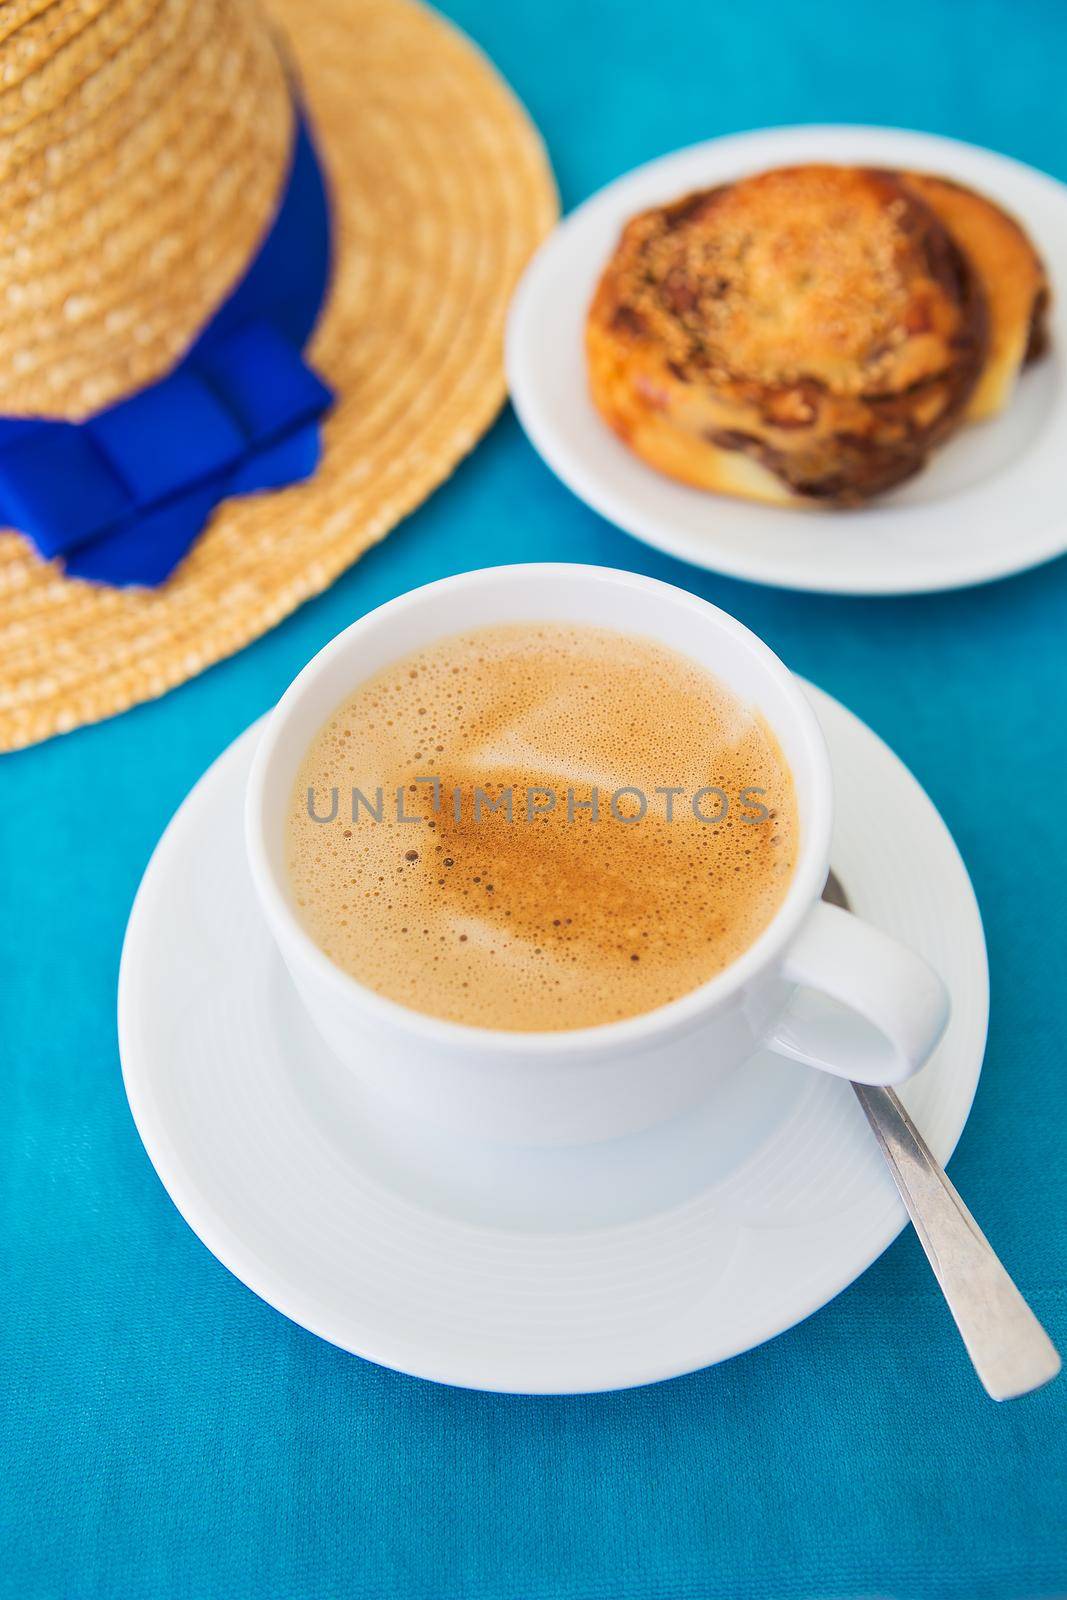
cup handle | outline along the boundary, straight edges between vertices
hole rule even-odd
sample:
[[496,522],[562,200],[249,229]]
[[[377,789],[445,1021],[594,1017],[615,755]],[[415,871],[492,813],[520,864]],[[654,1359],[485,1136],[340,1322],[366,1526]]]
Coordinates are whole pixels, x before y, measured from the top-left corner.
[[[847,911],[821,901],[817,903],[782,963],[784,980],[831,998],[839,1007],[808,1016],[796,997],[767,1043],[779,1053],[835,1075],[868,1085],[891,1085],[905,1080],[922,1067],[938,1042],[948,1021],[949,999],[944,984],[929,964],[911,949]],[[857,1017],[869,1026],[856,1027]]]

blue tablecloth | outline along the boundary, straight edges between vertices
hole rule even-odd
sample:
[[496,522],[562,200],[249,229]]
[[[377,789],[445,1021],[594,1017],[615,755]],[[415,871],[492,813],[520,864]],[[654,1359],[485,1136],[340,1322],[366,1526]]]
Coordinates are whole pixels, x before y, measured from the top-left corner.
[[[257,644],[157,703],[7,760],[0,771],[0,1112],[3,1297],[0,1592],[37,1597],[438,1597],[442,1600],[777,1600],[888,1596],[901,1600],[1028,1600],[1067,1593],[1067,1381],[1001,1408],[981,1393],[910,1233],[855,1286],[799,1328],[728,1365],[640,1392],[540,1401],[478,1395],[411,1380],[346,1356],[283,1320],[226,1273],[175,1214],[140,1147],[123,1096],[115,1043],[114,988],[124,922],[145,861],[168,819],[202,769],[279,694],[305,660],[350,620],[406,587],[499,560],[570,558],[633,567],[690,587],[742,618],[793,666],[848,703],[894,746],[934,797],[968,861],[987,925],[994,990],[988,1062],[952,1173],[1062,1348],[1067,1348],[1064,937],[1067,561],[976,592],[891,601],[852,601],[765,591],[674,564],[609,528],[554,481],[507,414],[446,487],[333,588]],[[911,124],[992,145],[1067,178],[1067,14],[1050,0],[899,0],[876,11],[830,3],[625,5],[454,0],[449,10],[509,75],[544,130],[568,205],[635,163],[702,137],[762,124],[817,119]]]

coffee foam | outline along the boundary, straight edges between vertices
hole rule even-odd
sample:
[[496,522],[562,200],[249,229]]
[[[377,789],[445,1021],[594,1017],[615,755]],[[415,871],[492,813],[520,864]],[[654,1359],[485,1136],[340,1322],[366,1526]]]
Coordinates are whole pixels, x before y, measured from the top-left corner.
[[[611,1022],[656,1008],[702,984],[741,954],[767,925],[783,899],[794,867],[798,834],[795,794],[786,763],[767,724],[701,667],[654,641],[589,626],[507,625],[445,639],[398,662],[359,687],[316,734],[296,779],[287,820],[287,860],[296,912],[313,938],[338,965],[372,989],[416,1010],[463,1023],[515,1030],[556,1030]],[[710,785],[726,792],[731,806],[725,821],[713,825],[696,820],[690,797]],[[610,812],[610,796],[624,787],[643,790],[649,805],[642,820],[617,821]],[[486,809],[474,820],[475,789],[495,798],[511,787],[514,821]],[[745,788],[760,788],[770,819],[746,824],[738,797]],[[556,808],[526,821],[527,789],[555,791]],[[374,804],[381,788],[383,821],[350,814],[353,787]],[[308,789],[325,816],[336,788],[339,814],[331,823],[315,823],[308,814]],[[567,791],[584,802],[599,788],[599,821],[578,804],[568,818]],[[617,811],[634,814],[639,801],[620,796]],[[397,821],[397,788],[407,814],[417,822]],[[653,791],[670,786],[685,792],[671,801]],[[415,778],[438,777],[440,806],[434,810],[435,786]]]

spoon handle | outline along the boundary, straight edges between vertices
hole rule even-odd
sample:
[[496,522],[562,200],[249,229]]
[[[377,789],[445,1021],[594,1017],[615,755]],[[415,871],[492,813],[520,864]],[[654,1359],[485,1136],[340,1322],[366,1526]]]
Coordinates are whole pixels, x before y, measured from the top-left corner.
[[875,1135],[982,1384],[994,1400],[1014,1398],[1041,1386],[1057,1375],[1061,1364],[1057,1351],[977,1225],[941,1166],[937,1163],[893,1089],[852,1084]]

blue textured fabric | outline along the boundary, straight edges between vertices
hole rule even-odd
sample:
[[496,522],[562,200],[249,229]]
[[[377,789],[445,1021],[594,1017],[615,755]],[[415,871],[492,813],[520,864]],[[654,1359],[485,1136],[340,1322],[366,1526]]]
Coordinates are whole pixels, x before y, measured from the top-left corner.
[[[1062,1347],[1067,1350],[1067,1020],[1064,987],[1067,561],[973,592],[895,600],[853,600],[764,590],[674,563],[610,528],[554,481],[507,414],[445,487],[332,588],[254,645],[157,702],[0,762],[0,1546],[0,1594],[19,1600],[1038,1600],[1066,1594],[1067,1381],[998,1408],[980,1392],[910,1232],[836,1302],[770,1344],[717,1368],[643,1391],[555,1401],[482,1396],[408,1379],[339,1353],[271,1312],[209,1256],[169,1204],[136,1137],[122,1091],[115,1040],[114,987],[125,919],[144,865],[170,815],[207,764],[278,696],[308,657],[351,620],[412,584],[504,560],[579,559],[631,567],[694,589],[754,626],[789,663],[853,707],[901,754],[941,808],[970,868],[985,920],[993,981],[988,1061],[952,1175]],[[804,4],[654,6],[450,0],[453,14],[508,74],[542,126],[569,206],[633,163],[716,132],[807,118],[917,125],[992,145],[1067,178],[1067,14],[1050,0],[898,0],[891,9]]]
[[156,586],[174,571],[217,504],[229,495],[272,489],[308,476],[318,462],[317,428],[312,426],[330,404],[332,394],[299,355],[323,299],[329,270],[329,216],[322,175],[306,123],[297,126],[291,169],[275,220],[243,279],[177,367],[158,382],[79,424],[25,419],[0,419],[0,522],[26,532],[44,558],[62,557],[70,575],[114,585]]

